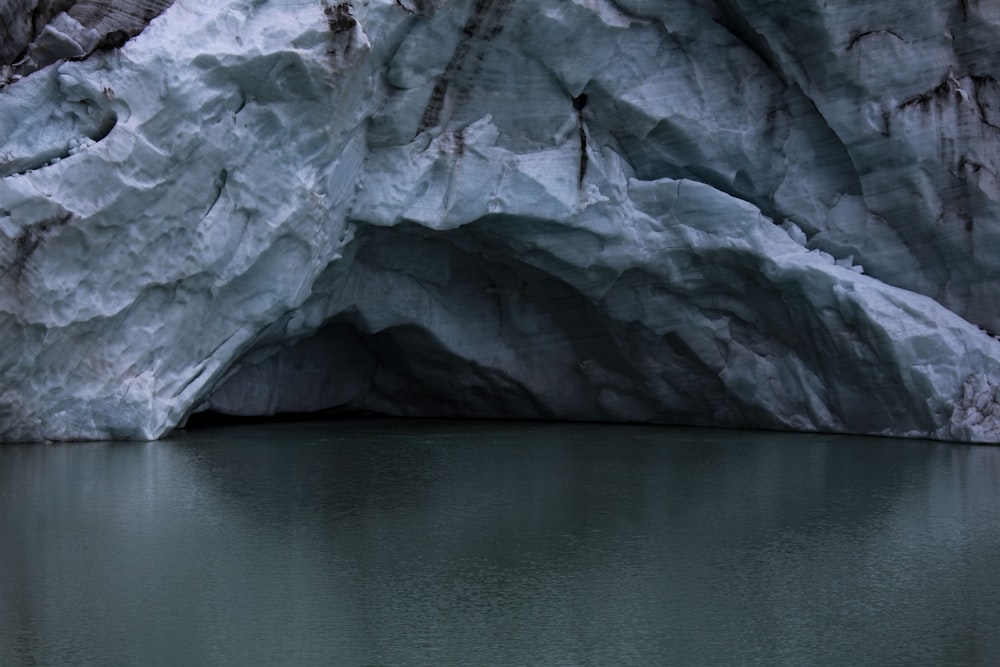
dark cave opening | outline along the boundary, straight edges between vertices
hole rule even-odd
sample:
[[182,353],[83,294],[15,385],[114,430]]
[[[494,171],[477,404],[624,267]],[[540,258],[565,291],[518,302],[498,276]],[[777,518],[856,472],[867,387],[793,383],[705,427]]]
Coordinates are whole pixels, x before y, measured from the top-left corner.
[[360,409],[334,409],[311,412],[284,412],[271,415],[234,415],[212,410],[207,410],[195,413],[189,416],[185,424],[177,428],[184,430],[198,430],[217,427],[287,423],[336,422],[366,419],[393,419],[393,415]]
[[[631,420],[652,410],[634,390],[641,381],[624,346],[622,327],[602,314],[596,303],[549,271],[509,259],[510,251],[485,225],[439,233],[404,224],[392,236],[379,229],[364,229],[359,235],[354,279],[346,307],[307,337],[250,351],[183,424],[188,429],[225,425],[374,418],[507,419]],[[508,227],[521,222],[506,219],[488,221]]]

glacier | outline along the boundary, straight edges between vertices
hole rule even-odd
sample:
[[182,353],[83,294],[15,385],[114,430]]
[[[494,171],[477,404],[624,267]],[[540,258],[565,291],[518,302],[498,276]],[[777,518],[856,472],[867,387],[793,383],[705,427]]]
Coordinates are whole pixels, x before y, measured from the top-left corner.
[[987,2],[828,3],[817,0],[254,0],[2,0],[0,18],[0,441],[157,439],[203,410],[241,416],[364,410],[393,415],[652,422],[1000,442],[1000,228],[1000,7]]

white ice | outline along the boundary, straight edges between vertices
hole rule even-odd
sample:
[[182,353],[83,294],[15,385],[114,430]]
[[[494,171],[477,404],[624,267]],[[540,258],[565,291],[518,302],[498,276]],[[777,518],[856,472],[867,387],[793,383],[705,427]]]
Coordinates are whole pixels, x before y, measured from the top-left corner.
[[[0,87],[0,440],[156,439],[202,408],[240,415],[362,408],[391,414],[639,421],[1000,442],[1000,342],[986,331],[1000,331],[1000,156],[999,15],[973,4],[884,2],[863,10],[818,2],[599,0],[355,0],[351,3],[178,0],[126,46],[51,65]],[[46,39],[70,33],[64,18],[54,21]]]

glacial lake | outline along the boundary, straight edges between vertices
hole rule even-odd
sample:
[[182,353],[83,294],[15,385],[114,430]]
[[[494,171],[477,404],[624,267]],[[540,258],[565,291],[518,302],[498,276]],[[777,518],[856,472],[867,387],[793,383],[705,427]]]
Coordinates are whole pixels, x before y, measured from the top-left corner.
[[910,441],[663,427],[395,420],[347,420],[212,428],[180,432],[162,442],[0,446],[0,665],[1000,665],[1000,448]]

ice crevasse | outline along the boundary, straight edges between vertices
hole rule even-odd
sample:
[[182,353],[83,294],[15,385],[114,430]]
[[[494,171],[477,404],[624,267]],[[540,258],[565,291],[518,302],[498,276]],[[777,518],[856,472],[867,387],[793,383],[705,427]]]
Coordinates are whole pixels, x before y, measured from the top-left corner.
[[235,0],[213,2],[118,0],[0,1],[0,441],[156,439],[201,410],[241,415],[361,409],[395,415],[603,420],[890,435],[981,442],[1000,442],[1000,249],[1000,11],[987,2],[823,2],[816,0]]

